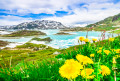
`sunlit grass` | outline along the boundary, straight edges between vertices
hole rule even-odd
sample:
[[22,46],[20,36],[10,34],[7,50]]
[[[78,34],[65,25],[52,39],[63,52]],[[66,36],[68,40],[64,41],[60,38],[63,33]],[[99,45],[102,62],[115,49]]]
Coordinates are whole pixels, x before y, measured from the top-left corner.
[[[32,44],[28,44],[20,46],[19,45],[16,49],[20,48],[21,49],[25,49],[27,48],[29,50],[24,50],[20,51],[16,50],[2,50],[0,53],[0,54],[4,56],[5,59],[4,60],[1,56],[2,60],[1,61],[6,60],[4,61],[8,60],[8,67],[6,66],[5,62],[0,65],[4,65],[4,67],[1,67],[0,70],[0,79],[3,81],[48,81],[66,81],[70,80],[83,81],[114,81],[116,77],[117,81],[119,81],[120,79],[120,37],[115,37],[114,40],[112,39],[105,40],[101,41],[95,40],[94,43],[90,43],[88,39],[82,40],[82,39],[78,42],[81,42],[81,40],[86,42],[86,44],[74,46],[71,47],[66,49],[59,50],[51,48],[42,50],[31,50],[35,47],[40,47]],[[15,56],[19,55],[17,54],[21,55],[20,58],[23,57],[25,57],[24,58],[22,62],[18,62],[17,65],[12,66],[11,62],[18,61],[19,59],[19,57],[13,57]],[[56,51],[62,52],[58,55],[57,56],[52,54]],[[26,54],[30,54],[28,56],[24,55]],[[47,58],[51,58],[52,59],[47,59]],[[80,73],[78,72],[79,70],[80,72]],[[77,67],[79,68],[74,68]],[[12,55],[12,59],[11,57]],[[70,76],[69,74],[70,72]]]
[[114,33],[119,34],[120,34],[120,28],[119,30],[115,30]]

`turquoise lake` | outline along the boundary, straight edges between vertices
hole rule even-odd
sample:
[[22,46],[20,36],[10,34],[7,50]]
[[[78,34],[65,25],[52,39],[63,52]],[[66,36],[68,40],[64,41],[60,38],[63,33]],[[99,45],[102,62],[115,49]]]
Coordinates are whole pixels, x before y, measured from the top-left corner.
[[[35,41],[33,42],[35,43],[44,44],[50,46],[54,48],[58,48],[56,49],[61,48],[67,48],[71,46],[78,45],[79,45],[78,40],[79,37],[81,36],[86,37],[87,32],[83,31],[85,32],[68,32],[73,35],[53,35],[59,32],[59,30],[39,30],[46,33],[48,35],[46,36],[39,36],[39,38],[51,37],[50,38],[54,41],[49,42],[51,43],[46,43]],[[25,43],[29,41],[33,38],[33,36],[31,37],[23,37],[16,39],[0,39],[1,40],[12,42],[21,43]],[[88,38],[90,39],[95,38],[100,39],[101,35],[102,32],[90,31],[88,33]],[[112,34],[111,33],[107,33],[107,31],[105,35],[107,40],[108,36],[110,36],[111,38]],[[114,34],[113,37],[114,35],[114,37],[118,35]]]

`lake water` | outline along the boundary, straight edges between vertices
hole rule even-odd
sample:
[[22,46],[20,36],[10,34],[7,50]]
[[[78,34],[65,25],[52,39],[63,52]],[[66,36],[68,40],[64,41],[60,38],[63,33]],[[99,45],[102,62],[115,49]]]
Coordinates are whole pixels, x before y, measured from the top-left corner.
[[[46,43],[42,42],[32,41],[33,43],[44,44],[50,46],[54,48],[58,48],[56,49],[61,48],[67,48],[71,46],[78,45],[79,43],[78,42],[78,38],[81,36],[86,37],[87,32],[69,32],[70,34],[74,34],[72,35],[53,35],[59,32],[59,30],[39,30],[46,33],[48,35],[46,36],[39,36],[39,38],[44,38],[49,37],[54,41],[49,42],[51,43]],[[0,39],[1,40],[12,42],[23,43],[25,43],[31,40],[33,37],[20,37],[22,38],[14,39]],[[88,33],[88,38],[90,39],[95,38],[100,39],[101,33],[102,32],[90,31]],[[112,35],[111,34],[106,32],[106,39],[108,38],[108,34],[111,38]],[[114,37],[118,35],[114,34]]]

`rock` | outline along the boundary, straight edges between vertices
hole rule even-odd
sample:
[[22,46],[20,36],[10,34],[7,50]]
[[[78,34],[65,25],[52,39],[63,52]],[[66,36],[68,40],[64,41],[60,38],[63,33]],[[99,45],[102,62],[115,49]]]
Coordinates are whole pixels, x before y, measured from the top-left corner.
[[45,49],[48,49],[49,47],[50,46],[46,46]]
[[53,53],[53,55],[57,55],[61,53],[57,51]]

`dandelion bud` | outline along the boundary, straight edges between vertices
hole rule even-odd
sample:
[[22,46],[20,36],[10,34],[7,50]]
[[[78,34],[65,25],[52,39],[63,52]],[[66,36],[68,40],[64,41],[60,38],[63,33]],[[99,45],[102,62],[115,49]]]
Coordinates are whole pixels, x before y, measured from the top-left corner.
[[84,41],[85,38],[83,37],[79,37],[80,42],[81,41]]
[[85,41],[83,42],[89,42],[89,39],[87,38],[83,40]]
[[97,39],[93,38],[92,40],[93,42],[97,41]]
[[114,40],[114,38],[109,38],[109,41],[113,42]]
[[115,59],[115,57],[113,57],[113,64],[116,64],[117,63]]

